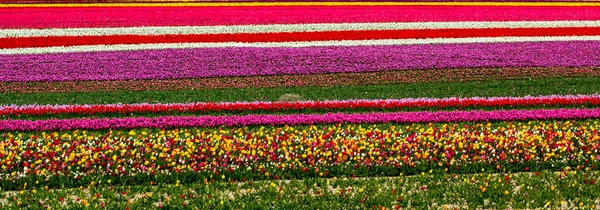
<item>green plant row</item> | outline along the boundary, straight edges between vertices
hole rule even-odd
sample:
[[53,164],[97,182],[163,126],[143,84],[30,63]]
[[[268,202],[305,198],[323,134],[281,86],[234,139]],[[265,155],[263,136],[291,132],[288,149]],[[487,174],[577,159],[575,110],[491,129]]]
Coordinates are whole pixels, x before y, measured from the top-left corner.
[[236,101],[276,101],[281,96],[289,93],[298,94],[306,100],[327,100],[401,98],[408,98],[431,97],[435,98],[454,97],[474,97],[542,95],[565,94],[594,94],[600,92],[600,77],[588,77],[584,78],[564,78],[486,81],[426,83],[410,84],[394,84],[350,86],[315,87],[256,88],[240,89],[196,90],[168,91],[142,91],[108,92],[68,93],[6,94],[0,94],[0,104],[91,104],[130,103],[167,103]]
[[471,174],[461,174],[426,172],[411,176],[401,175],[393,177],[365,178],[309,178],[289,180],[252,181],[215,178],[192,184],[184,184],[177,182],[169,184],[129,186],[115,186],[106,182],[97,182],[84,187],[67,189],[33,188],[24,184],[20,190],[4,192],[0,198],[0,203],[6,208],[23,207],[27,208],[92,209],[270,209],[462,209],[503,209],[507,208],[524,209],[547,208],[556,209],[596,209],[600,196],[599,171],[565,168],[560,172],[498,173],[483,172]]

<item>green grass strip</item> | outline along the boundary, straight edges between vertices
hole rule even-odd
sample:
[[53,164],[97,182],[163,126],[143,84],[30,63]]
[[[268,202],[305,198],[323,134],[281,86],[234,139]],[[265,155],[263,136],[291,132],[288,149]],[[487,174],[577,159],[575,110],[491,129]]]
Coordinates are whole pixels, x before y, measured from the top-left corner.
[[556,173],[547,171],[524,173],[504,174],[486,173],[461,175],[441,173],[426,173],[414,176],[407,176],[372,178],[315,178],[299,180],[278,180],[266,181],[234,180],[226,176],[213,178],[194,184],[182,185],[178,183],[134,186],[113,186],[106,181],[94,183],[85,188],[57,189],[34,189],[28,188],[21,191],[6,192],[0,200],[5,208],[40,208],[44,206],[60,209],[68,208],[79,209],[154,209],[158,208],[173,209],[381,209],[514,209],[595,209],[600,196],[600,185],[597,180],[599,171],[572,170],[561,173]]
[[81,93],[49,93],[27,94],[0,94],[0,103],[5,104],[96,104],[121,103],[163,103],[221,101],[275,101],[281,96],[288,93],[298,94],[307,100],[358,99],[404,98],[433,97],[437,98],[452,97],[468,97],[479,96],[483,97],[502,96],[548,95],[557,94],[592,94],[600,92],[600,77],[588,77],[584,78],[562,78],[490,81],[452,82],[409,84],[396,84],[353,86],[318,87],[255,88],[241,89],[162,91],[101,92]]

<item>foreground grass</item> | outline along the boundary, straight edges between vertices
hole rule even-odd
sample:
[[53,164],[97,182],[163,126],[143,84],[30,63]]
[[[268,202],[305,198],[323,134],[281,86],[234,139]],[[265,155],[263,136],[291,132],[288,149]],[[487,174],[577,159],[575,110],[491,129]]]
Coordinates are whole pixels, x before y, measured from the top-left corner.
[[163,183],[131,186],[114,186],[106,182],[93,183],[88,186],[77,189],[38,189],[24,186],[18,191],[5,192],[0,199],[2,206],[13,208],[17,207],[36,208],[48,207],[78,209],[90,208],[127,209],[157,208],[178,209],[365,209],[375,208],[398,209],[402,208],[417,209],[433,208],[437,209],[512,208],[534,208],[593,209],[598,206],[600,195],[600,186],[597,182],[600,172],[578,167],[573,169],[567,168],[558,173],[548,171],[524,173],[498,174],[482,172],[477,174],[424,173],[419,175],[377,178],[315,178],[300,180],[278,180],[266,181],[234,180],[223,176],[200,180],[196,183],[187,185],[177,183],[167,184]]
[[600,77],[588,77],[584,78],[560,78],[488,81],[453,82],[372,85],[352,86],[317,87],[254,88],[238,89],[163,91],[142,91],[74,93],[0,94],[0,103],[5,104],[95,104],[122,103],[169,103],[214,101],[212,102],[227,101],[276,101],[281,96],[288,93],[298,94],[307,100],[325,100],[405,98],[433,97],[437,98],[452,97],[468,97],[479,96],[483,97],[500,96],[513,96],[567,94],[594,94],[600,92]]

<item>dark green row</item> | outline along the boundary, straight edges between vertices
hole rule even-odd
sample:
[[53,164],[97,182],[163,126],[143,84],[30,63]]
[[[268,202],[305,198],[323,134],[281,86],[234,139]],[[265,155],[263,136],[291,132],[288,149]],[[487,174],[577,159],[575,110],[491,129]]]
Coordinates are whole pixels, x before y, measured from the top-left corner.
[[310,87],[264,88],[240,89],[205,90],[165,91],[105,92],[81,93],[50,93],[28,94],[0,94],[0,104],[99,104],[122,103],[167,103],[235,101],[275,101],[284,94],[297,94],[306,100],[320,100],[373,99],[408,98],[430,97],[434,98],[457,97],[472,97],[513,96],[567,94],[594,94],[600,92],[600,77],[588,77],[584,78],[562,78],[515,80],[501,80],[462,82],[452,82],[405,84],[372,85],[358,86]]

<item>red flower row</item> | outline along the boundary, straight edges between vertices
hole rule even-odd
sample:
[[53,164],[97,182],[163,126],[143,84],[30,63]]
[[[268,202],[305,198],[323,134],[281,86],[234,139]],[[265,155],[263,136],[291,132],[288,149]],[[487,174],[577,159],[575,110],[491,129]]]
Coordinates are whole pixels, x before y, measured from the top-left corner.
[[600,35],[600,28],[594,27],[565,27],[561,28],[492,28],[470,29],[418,29],[396,30],[379,30],[345,31],[303,32],[261,33],[217,34],[182,34],[160,35],[120,35],[98,36],[64,36],[42,37],[20,37],[0,38],[0,48],[17,48],[40,47],[63,46],[92,45],[137,44],[170,43],[186,43],[193,42],[197,43],[212,42],[242,42],[246,43],[259,42],[289,42],[312,41],[345,40],[401,39],[440,38],[462,38],[485,37],[524,36],[583,36]]
[[545,105],[550,106],[573,105],[600,105],[600,95],[579,95],[577,96],[550,96],[526,97],[458,98],[437,99],[427,98],[411,99],[389,100],[359,100],[337,101],[314,101],[292,102],[226,102],[216,103],[212,102],[204,103],[170,104],[116,104],[94,105],[40,105],[10,106],[0,107],[0,115],[37,115],[60,114],[85,114],[122,113],[142,113],[147,112],[154,113],[174,111],[183,112],[237,111],[267,111],[290,110],[304,110],[355,109],[365,108],[370,109],[426,108],[465,107],[490,107],[513,106],[541,106]]

